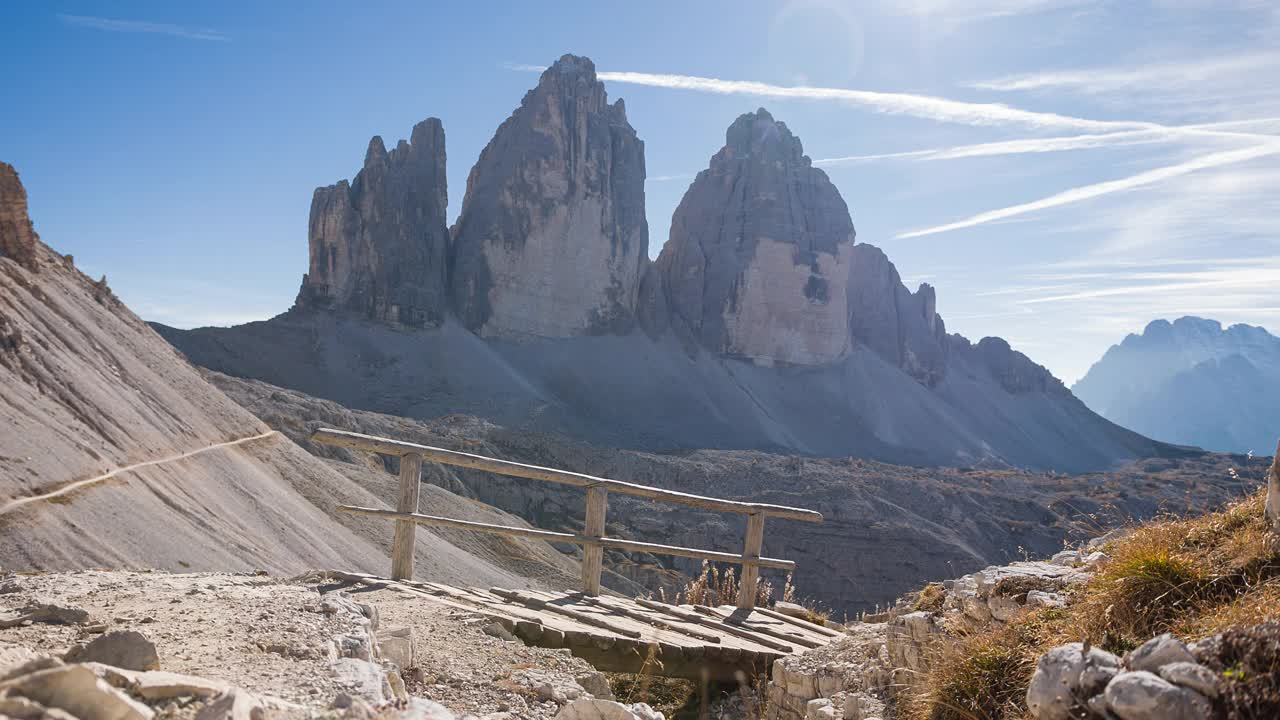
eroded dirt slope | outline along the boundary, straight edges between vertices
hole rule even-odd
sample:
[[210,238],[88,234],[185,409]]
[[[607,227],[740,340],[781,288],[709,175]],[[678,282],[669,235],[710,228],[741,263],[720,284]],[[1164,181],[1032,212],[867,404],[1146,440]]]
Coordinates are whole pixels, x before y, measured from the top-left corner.
[[[107,567],[293,572],[319,567],[385,572],[392,527],[387,522],[334,513],[339,503],[383,507],[394,498],[394,480],[361,465],[332,465],[304,451],[213,387],[180,355],[115,297],[104,280],[95,282],[75,269],[72,259],[58,254],[32,237],[28,255],[0,254],[0,567],[12,569],[65,569]],[[542,542],[499,542],[471,536],[454,543],[425,530],[418,534],[419,569],[436,580],[521,586],[534,582],[560,587],[574,580],[575,564]],[[473,500],[433,488],[432,502],[464,518],[509,524],[519,521]]]

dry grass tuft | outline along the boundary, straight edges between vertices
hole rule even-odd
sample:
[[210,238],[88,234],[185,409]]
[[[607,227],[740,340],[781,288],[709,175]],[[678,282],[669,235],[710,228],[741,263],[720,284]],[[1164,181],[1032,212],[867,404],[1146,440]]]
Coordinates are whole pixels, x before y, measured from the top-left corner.
[[[737,575],[733,568],[727,568],[723,570],[709,562],[703,561],[699,575],[687,583],[685,587],[675,593],[673,597],[668,597],[663,589],[659,589],[659,598],[662,602],[674,604],[705,605],[713,607],[737,602],[739,583]],[[758,585],[757,600],[758,604],[765,604],[770,600],[772,593],[772,586],[762,580]]]
[[[1277,717],[1254,714],[1242,703],[1268,702],[1280,694],[1280,613],[1280,541],[1269,531],[1264,514],[1265,489],[1219,512],[1192,519],[1168,519],[1145,524],[1103,549],[1109,555],[1089,582],[1069,589],[1070,603],[1067,608],[1026,613],[1004,626],[957,638],[937,650],[930,669],[915,690],[903,693],[899,716],[911,720],[1025,718],[1024,694],[1037,657],[1052,646],[1083,639],[1120,655],[1157,634],[1168,631],[1190,641],[1227,631],[1232,638],[1221,662],[1230,689],[1224,696],[1222,711],[1229,718]],[[1230,675],[1230,657],[1245,656],[1250,668],[1238,677]],[[1272,621],[1272,635],[1260,634],[1255,627]],[[1260,643],[1254,656],[1246,646],[1245,637]],[[1003,594],[1025,593],[1030,587],[1009,587]],[[1272,673],[1269,679],[1259,679],[1259,673]]]
[[923,611],[936,613],[942,611],[946,596],[946,592],[941,583],[930,583],[920,590],[910,608],[910,612]]

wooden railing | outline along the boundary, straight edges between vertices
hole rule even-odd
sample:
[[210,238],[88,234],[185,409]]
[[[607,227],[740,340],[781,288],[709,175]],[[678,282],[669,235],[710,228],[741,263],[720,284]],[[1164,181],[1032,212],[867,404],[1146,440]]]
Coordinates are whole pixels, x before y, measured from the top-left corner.
[[[392,547],[392,579],[409,579],[413,575],[415,527],[420,524],[583,545],[582,588],[587,595],[599,595],[604,549],[608,548],[694,558],[742,565],[738,604],[742,608],[755,607],[760,567],[793,570],[795,562],[761,556],[766,516],[809,522],[823,522],[820,512],[771,504],[744,502],[694,495],[550,468],[529,465],[445,449],[333,429],[320,429],[314,433],[311,440],[335,446],[400,457],[399,492],[395,511],[340,505],[338,511],[395,520],[395,532]],[[490,524],[426,515],[417,513],[423,460],[505,475],[581,487],[587,490],[584,532],[580,534]],[[686,505],[705,510],[739,513],[747,516],[744,549],[740,555],[729,553],[604,537],[609,491],[665,502]]]

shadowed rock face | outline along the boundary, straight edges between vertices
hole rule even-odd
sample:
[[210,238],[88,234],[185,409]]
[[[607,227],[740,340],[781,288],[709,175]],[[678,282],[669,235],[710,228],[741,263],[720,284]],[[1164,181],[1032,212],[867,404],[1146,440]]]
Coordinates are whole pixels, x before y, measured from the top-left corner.
[[34,268],[37,236],[28,215],[27,196],[16,171],[10,164],[0,162],[0,257],[8,257],[28,268]]
[[591,60],[566,54],[544,73],[513,114],[499,128],[469,175],[462,211],[453,231],[454,249],[453,293],[456,311],[466,326],[484,336],[512,339],[565,337],[627,331],[634,325],[637,295],[647,260],[648,230],[644,212],[644,147],[627,121],[622,100],[610,105]]
[[711,159],[710,168],[699,173],[674,214],[670,236],[657,262],[673,321],[710,350],[767,364],[824,365],[849,353],[848,279],[855,232],[845,203],[824,172],[811,166],[798,138],[763,109],[740,116],[726,132],[726,145]]
[[941,381],[945,374],[948,340],[944,322],[936,311],[936,293],[932,286],[922,283],[915,293],[911,293],[902,282],[896,268],[879,248],[864,243],[853,247],[852,267],[849,285],[850,331],[855,343],[866,346],[919,381],[931,387]]
[[350,184],[346,181],[314,191],[309,227],[310,263],[297,299],[299,309],[331,309],[350,312],[373,320],[416,327],[440,324],[448,306],[447,280],[448,234],[446,219],[447,194],[444,132],[439,120],[431,117],[414,127],[410,142],[402,141],[388,154],[380,137],[371,139],[362,170]]

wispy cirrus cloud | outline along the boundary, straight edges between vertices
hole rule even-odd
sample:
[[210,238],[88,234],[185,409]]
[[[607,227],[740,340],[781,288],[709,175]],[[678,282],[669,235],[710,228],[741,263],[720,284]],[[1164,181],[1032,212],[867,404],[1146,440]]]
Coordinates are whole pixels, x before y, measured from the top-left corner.
[[[977,103],[919,94],[858,90],[843,88],[807,86],[787,86],[747,80],[731,80],[691,75],[620,71],[599,71],[596,76],[601,80],[618,83],[728,95],[741,95],[770,98],[840,101],[884,114],[909,116],[933,121],[976,126],[1016,126],[1038,130],[1068,129],[1101,132],[1160,128],[1158,124],[1139,121],[1113,121],[1088,119],[1053,113],[1026,110],[999,103]],[[508,63],[503,66],[508,69],[531,72],[546,70],[545,66]]]
[[[1030,138],[890,153],[834,157],[814,160],[817,165],[834,165],[886,160],[915,160],[926,161],[960,159],[977,157],[1058,152],[1214,137],[1226,139],[1236,138],[1265,139],[1259,132],[1280,130],[1280,118],[1259,118],[1259,119],[1180,126],[1161,126],[1154,129],[1040,138]],[[1245,128],[1253,128],[1256,132],[1244,132]]]
[[1099,134],[1086,134],[1073,136],[1019,139],[904,152],[835,157],[813,160],[816,165],[837,165],[872,161],[906,159],[926,161],[1032,153],[1044,153],[1159,142],[1182,137],[1184,134],[1162,128],[1157,130],[1141,130]]
[[143,21],[113,19],[91,16],[74,15],[61,13],[57,16],[62,22],[72,25],[110,32],[156,34],[195,40],[226,42],[230,41],[230,37],[219,31],[210,29],[192,28],[174,24]]
[[1199,171],[1253,160],[1273,155],[1280,154],[1280,138],[1271,142],[1262,143],[1250,147],[1207,154],[1179,163],[1154,169],[1119,179],[1077,187],[1037,200],[979,213],[955,222],[899,233],[893,237],[900,239],[921,237],[975,226],[1011,218],[1037,211],[1057,207],[1158,183]]
[[1101,121],[1053,113],[1026,110],[998,103],[976,103],[918,94],[807,86],[784,86],[755,81],[733,80],[688,75],[619,71],[604,71],[596,74],[603,81],[730,95],[742,95],[787,99],[832,100],[859,106],[884,114],[909,116],[933,121],[979,126],[1017,126],[1040,130],[1065,129],[1107,131],[1146,129],[1159,126],[1141,121]]
[[1047,90],[1066,90],[1092,94],[1135,91],[1171,91],[1189,88],[1204,90],[1209,84],[1224,78],[1235,80],[1257,77],[1257,72],[1280,69],[1280,52],[1256,52],[1222,58],[1156,64],[1126,68],[1104,67],[1016,74],[990,80],[968,83],[967,86],[975,89],[1004,92]]

